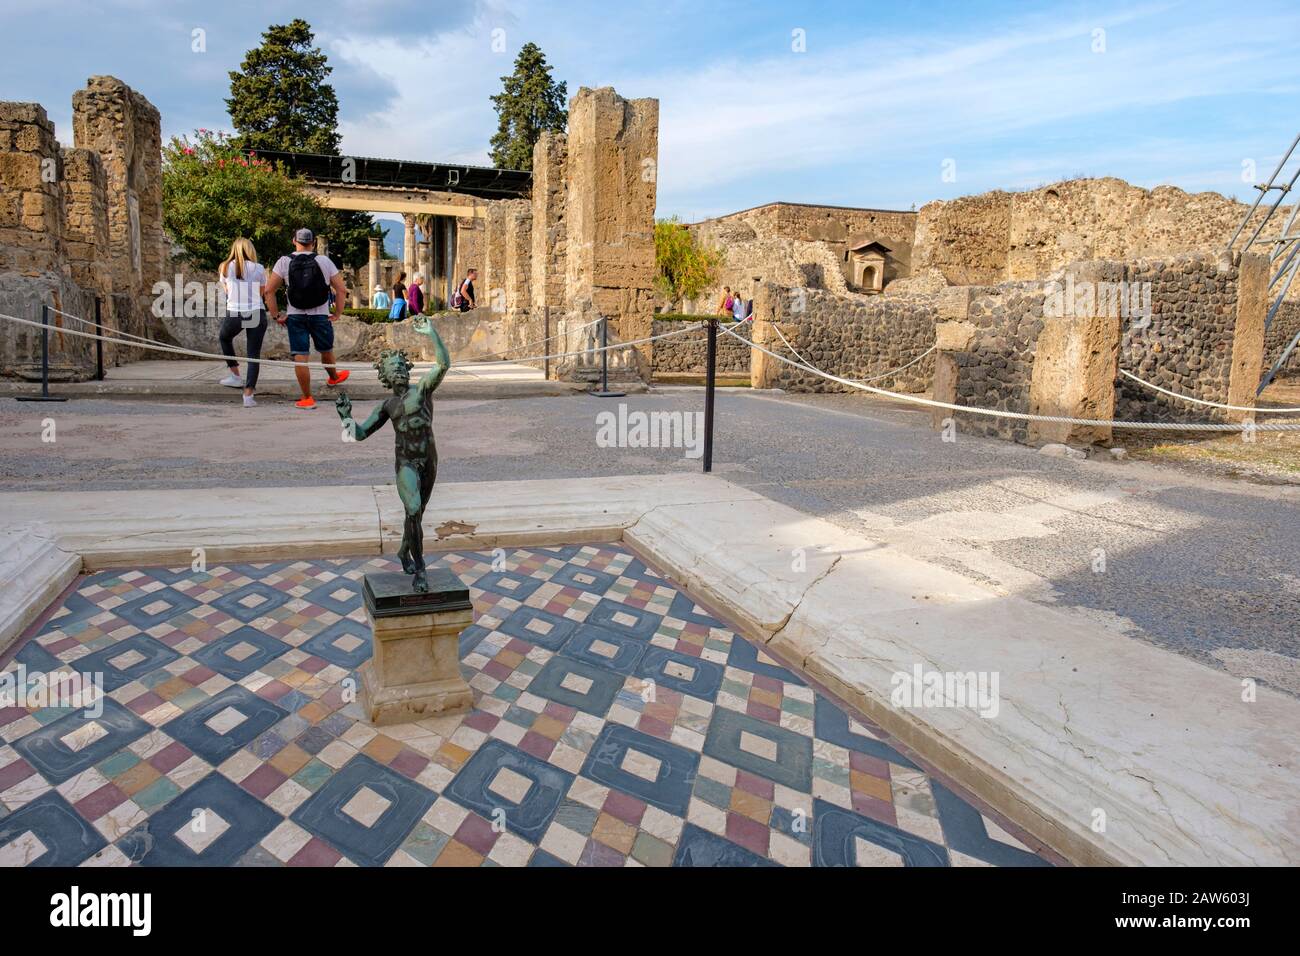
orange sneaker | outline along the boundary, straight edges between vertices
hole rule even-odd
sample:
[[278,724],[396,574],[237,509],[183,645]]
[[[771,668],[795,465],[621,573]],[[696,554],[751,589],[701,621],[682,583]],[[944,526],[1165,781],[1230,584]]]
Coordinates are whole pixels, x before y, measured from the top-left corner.
[[313,397],[309,397],[298,400],[295,404],[296,407],[304,409],[311,409],[316,407],[316,403]]
[[350,377],[350,370],[341,370],[336,378],[327,378],[327,384],[331,386],[335,386],[345,381]]

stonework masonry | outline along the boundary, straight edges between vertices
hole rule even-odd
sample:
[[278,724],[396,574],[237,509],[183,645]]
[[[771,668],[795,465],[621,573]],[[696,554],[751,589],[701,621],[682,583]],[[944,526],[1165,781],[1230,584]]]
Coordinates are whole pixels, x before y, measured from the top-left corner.
[[[799,361],[776,333],[777,328],[803,360],[838,377],[859,381],[871,378],[875,387],[918,393],[929,388],[933,369],[931,357],[920,358],[934,344],[935,326],[941,315],[941,297],[880,297],[836,294],[820,290],[787,289],[770,282],[764,285],[755,301],[755,342],[786,358]],[[751,381],[754,387],[777,388],[798,392],[851,392],[856,390],[787,364],[755,350],[752,359]],[[885,374],[916,362],[894,376]]]
[[[997,191],[923,205],[918,214],[912,269],[938,268],[951,284],[985,284],[1045,277],[1072,262],[1092,259],[1125,260],[1143,257],[1163,258],[1190,252],[1217,253],[1223,249],[1249,207],[1214,192],[1190,194],[1170,185],[1148,190],[1115,178],[1076,179],[1017,193]],[[1262,235],[1274,236],[1287,215],[1285,209],[1275,214]]]
[[[703,375],[707,369],[707,330],[702,328],[656,341],[653,356],[655,373],[685,373]],[[722,325],[717,335],[715,367],[718,373],[726,375],[749,374],[752,349],[748,346],[753,323],[741,322]],[[682,320],[667,320],[655,319],[652,325],[652,334],[659,335],[682,330]],[[731,335],[722,332],[721,328],[729,329],[744,340],[739,341]]]
[[[0,103],[0,310],[26,318],[38,318],[43,304],[89,319],[93,317],[95,300],[100,299],[104,328],[142,335],[152,330],[150,289],[164,271],[168,253],[161,226],[161,138],[159,113],[146,99],[112,76],[93,77],[73,97],[74,148],[60,149],[44,108],[30,103]],[[32,377],[41,339],[37,332],[7,323],[0,335],[0,374]],[[94,349],[89,341],[57,333],[51,339],[51,363],[57,378],[86,378],[92,371]],[[140,350],[105,344],[106,362],[136,358]],[[75,320],[56,315],[54,325],[75,327]]]

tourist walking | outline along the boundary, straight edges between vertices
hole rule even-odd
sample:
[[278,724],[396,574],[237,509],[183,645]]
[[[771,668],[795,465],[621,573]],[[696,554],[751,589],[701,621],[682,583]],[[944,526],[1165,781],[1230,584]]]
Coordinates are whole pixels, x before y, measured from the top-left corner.
[[419,273],[412,277],[411,283],[407,290],[407,300],[409,315],[414,316],[422,314],[424,306],[424,297],[421,283],[423,278]]
[[718,312],[722,315],[731,315],[734,308],[734,298],[731,290],[729,286],[724,286],[721,300],[719,304]]
[[[255,247],[248,238],[238,237],[232,243],[228,257],[219,265],[218,276],[226,296],[226,307],[219,331],[219,340],[222,352],[226,355],[229,372],[219,383],[228,387],[243,388],[243,403],[246,408],[257,405],[254,398],[260,370],[260,353],[267,326],[267,319],[262,300],[262,290],[266,282],[266,272],[258,262]],[[241,331],[245,332],[249,368],[246,377],[241,380],[233,340]]]
[[371,308],[385,310],[390,309],[391,301],[388,295],[383,289],[382,285],[378,284],[373,288]]
[[[343,304],[346,299],[346,286],[339,270],[328,257],[316,254],[314,235],[310,229],[300,227],[294,235],[294,253],[279,258],[266,282],[263,298],[272,318],[287,327],[291,357],[296,364],[295,373],[303,397],[295,405],[306,410],[316,406],[311,390],[311,374],[307,365],[312,345],[318,351],[328,374],[327,384],[334,387],[346,380],[351,373],[335,369],[333,322],[342,315]],[[275,295],[282,285],[287,288],[287,316],[281,317]],[[333,310],[329,303],[333,292]]]
[[399,321],[405,317],[407,308],[407,287],[405,283],[406,274],[404,271],[399,273],[392,287],[392,300],[389,319]]
[[472,268],[467,271],[466,277],[453,295],[451,304],[452,308],[462,312],[466,312],[476,307],[474,281],[477,277],[477,270]]

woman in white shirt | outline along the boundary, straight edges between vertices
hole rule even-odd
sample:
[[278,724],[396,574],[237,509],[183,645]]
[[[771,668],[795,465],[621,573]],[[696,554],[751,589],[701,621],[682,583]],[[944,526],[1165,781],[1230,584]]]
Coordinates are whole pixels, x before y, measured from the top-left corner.
[[[229,374],[219,383],[230,387],[244,387],[244,407],[255,407],[254,394],[260,370],[260,350],[268,326],[261,293],[266,281],[265,269],[257,262],[256,250],[250,240],[240,237],[233,241],[228,258],[219,266],[219,277],[225,290],[227,303],[219,334],[222,351],[227,357]],[[233,341],[242,329],[246,334],[247,354],[250,361],[247,378],[241,381]]]

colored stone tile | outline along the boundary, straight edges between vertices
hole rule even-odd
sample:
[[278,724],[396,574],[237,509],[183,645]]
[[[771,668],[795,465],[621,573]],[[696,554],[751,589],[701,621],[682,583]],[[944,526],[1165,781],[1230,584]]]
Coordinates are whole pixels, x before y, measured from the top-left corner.
[[319,837],[358,865],[381,866],[405,839],[435,799],[430,791],[364,755],[359,754],[338,771],[291,815],[293,822]]

